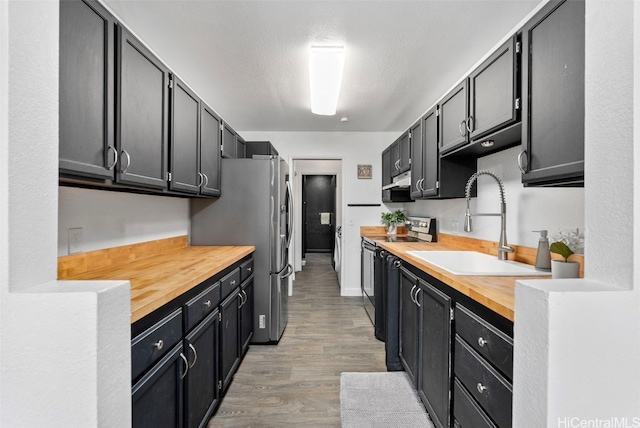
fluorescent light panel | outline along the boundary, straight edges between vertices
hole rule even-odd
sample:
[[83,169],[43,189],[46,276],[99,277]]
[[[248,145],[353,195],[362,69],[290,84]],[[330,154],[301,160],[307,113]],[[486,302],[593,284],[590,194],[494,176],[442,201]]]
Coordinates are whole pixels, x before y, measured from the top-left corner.
[[311,102],[311,110],[314,114],[331,116],[336,114],[338,100],[341,84],[344,62],[344,48],[341,46],[312,46],[310,50],[309,64],[310,76]]

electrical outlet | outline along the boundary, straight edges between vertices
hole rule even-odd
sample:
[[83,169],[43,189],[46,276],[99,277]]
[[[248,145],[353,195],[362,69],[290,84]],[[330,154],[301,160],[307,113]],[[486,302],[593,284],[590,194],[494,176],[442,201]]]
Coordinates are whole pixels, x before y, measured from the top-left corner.
[[458,233],[458,228],[459,222],[457,221],[452,221],[451,224],[451,229],[453,233]]
[[259,328],[264,330],[266,322],[265,315],[259,315]]
[[82,232],[82,228],[69,228],[68,231],[68,254],[73,254],[82,252],[82,239],[83,237]]

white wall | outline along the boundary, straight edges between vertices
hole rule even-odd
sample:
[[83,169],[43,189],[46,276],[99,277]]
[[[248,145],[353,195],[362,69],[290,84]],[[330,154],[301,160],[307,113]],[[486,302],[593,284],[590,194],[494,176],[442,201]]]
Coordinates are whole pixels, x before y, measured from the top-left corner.
[[[348,204],[381,204],[381,151],[397,137],[399,133],[367,133],[363,132],[345,133],[331,132],[327,133],[309,132],[239,132],[247,140],[270,140],[281,156],[291,159],[309,158],[314,159],[342,159],[342,217],[341,222],[343,226],[343,267],[341,285],[341,295],[360,296],[360,241],[359,226],[364,225],[380,225],[380,212],[387,210],[384,206],[374,207],[349,207]],[[371,164],[373,168],[372,179],[357,179],[357,164]]]
[[[521,175],[516,159],[522,149],[518,146],[478,159],[478,170],[488,170],[493,172],[503,180],[505,188],[505,198],[507,206],[507,233],[508,243],[537,248],[539,234],[531,231],[545,229],[552,235],[561,229],[577,229],[584,230],[584,188],[524,188],[521,182]],[[419,201],[402,205],[413,216],[431,216],[437,218],[439,231],[494,241],[498,241],[500,233],[500,219],[496,217],[473,217],[473,232],[469,233],[463,231],[466,203],[464,198],[459,199]],[[497,182],[490,177],[482,176],[477,180],[478,196],[471,199],[471,213],[498,213],[500,209],[500,200]],[[458,222],[458,231],[452,226],[452,222]]]
[[58,68],[59,1],[0,1],[0,334],[0,425],[11,427],[125,426],[130,424],[131,412],[130,385],[129,281],[112,281],[96,283],[79,282],[73,283],[56,282],[58,182]]
[[82,252],[189,234],[189,199],[107,191],[66,187],[60,187],[58,209],[58,256],[68,255],[68,229],[81,227],[83,240],[81,247]]

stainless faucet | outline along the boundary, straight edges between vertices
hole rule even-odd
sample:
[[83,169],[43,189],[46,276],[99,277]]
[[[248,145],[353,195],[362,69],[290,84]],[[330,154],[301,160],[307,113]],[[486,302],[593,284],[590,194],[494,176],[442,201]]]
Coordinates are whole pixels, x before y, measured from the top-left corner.
[[[472,225],[471,216],[501,216],[501,228],[497,251],[499,260],[508,260],[507,253],[514,252],[514,248],[507,245],[506,234],[506,204],[504,194],[504,186],[502,180],[491,171],[481,170],[472,175],[467,182],[465,190],[466,202],[467,206],[466,209],[464,229],[465,232],[472,232]],[[487,175],[495,179],[498,184],[500,192],[501,206],[500,213],[481,213],[471,214],[469,205],[470,201],[470,190],[472,185],[480,175]]]

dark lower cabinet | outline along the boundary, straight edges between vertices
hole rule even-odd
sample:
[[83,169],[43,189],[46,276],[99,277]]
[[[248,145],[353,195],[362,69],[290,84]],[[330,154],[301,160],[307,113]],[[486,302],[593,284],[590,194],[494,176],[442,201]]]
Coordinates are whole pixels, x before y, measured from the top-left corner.
[[236,288],[220,305],[220,357],[221,371],[222,391],[225,392],[230,384],[232,377],[240,361],[239,309],[240,303],[240,289]]
[[417,386],[418,374],[418,354],[419,352],[418,341],[421,323],[417,297],[420,289],[418,283],[418,277],[403,267],[401,268],[400,285],[400,329],[399,340],[400,338],[399,351],[400,359],[405,370],[410,377],[414,385]]
[[83,1],[60,1],[59,122],[59,168],[61,176],[66,175],[112,180],[114,176],[113,167],[117,158],[114,135],[114,73],[115,69],[114,44],[115,19],[99,2],[87,0]]
[[187,370],[187,362],[183,350],[183,346],[181,342],[176,346],[139,380],[132,388],[132,426],[142,428],[152,427],[163,428],[183,427],[183,378]]
[[253,276],[242,285],[240,293],[243,299],[240,309],[240,333],[241,357],[247,352],[253,333],[254,296],[254,283]]
[[122,26],[118,24],[117,63],[116,141],[119,152],[119,161],[116,173],[116,180],[121,183],[162,190],[167,189],[168,155],[169,90],[169,69],[140,41]]
[[451,352],[452,324],[452,299],[426,282],[420,280],[419,288],[420,292],[419,300],[422,323],[419,342],[420,352],[419,376],[417,386],[418,393],[423,403],[427,409],[435,426],[441,428],[450,426],[450,393],[452,374]]
[[522,79],[523,85],[522,146],[523,152],[519,160],[522,171],[522,181],[525,186],[584,185],[584,128],[585,106],[584,76],[585,72],[585,0],[552,1],[546,4],[522,29],[523,53]]
[[186,427],[190,428],[203,426],[212,414],[217,404],[218,396],[218,335],[219,313],[216,309],[192,331],[184,340],[185,353],[188,357],[189,369],[184,379],[185,387],[185,405]]

